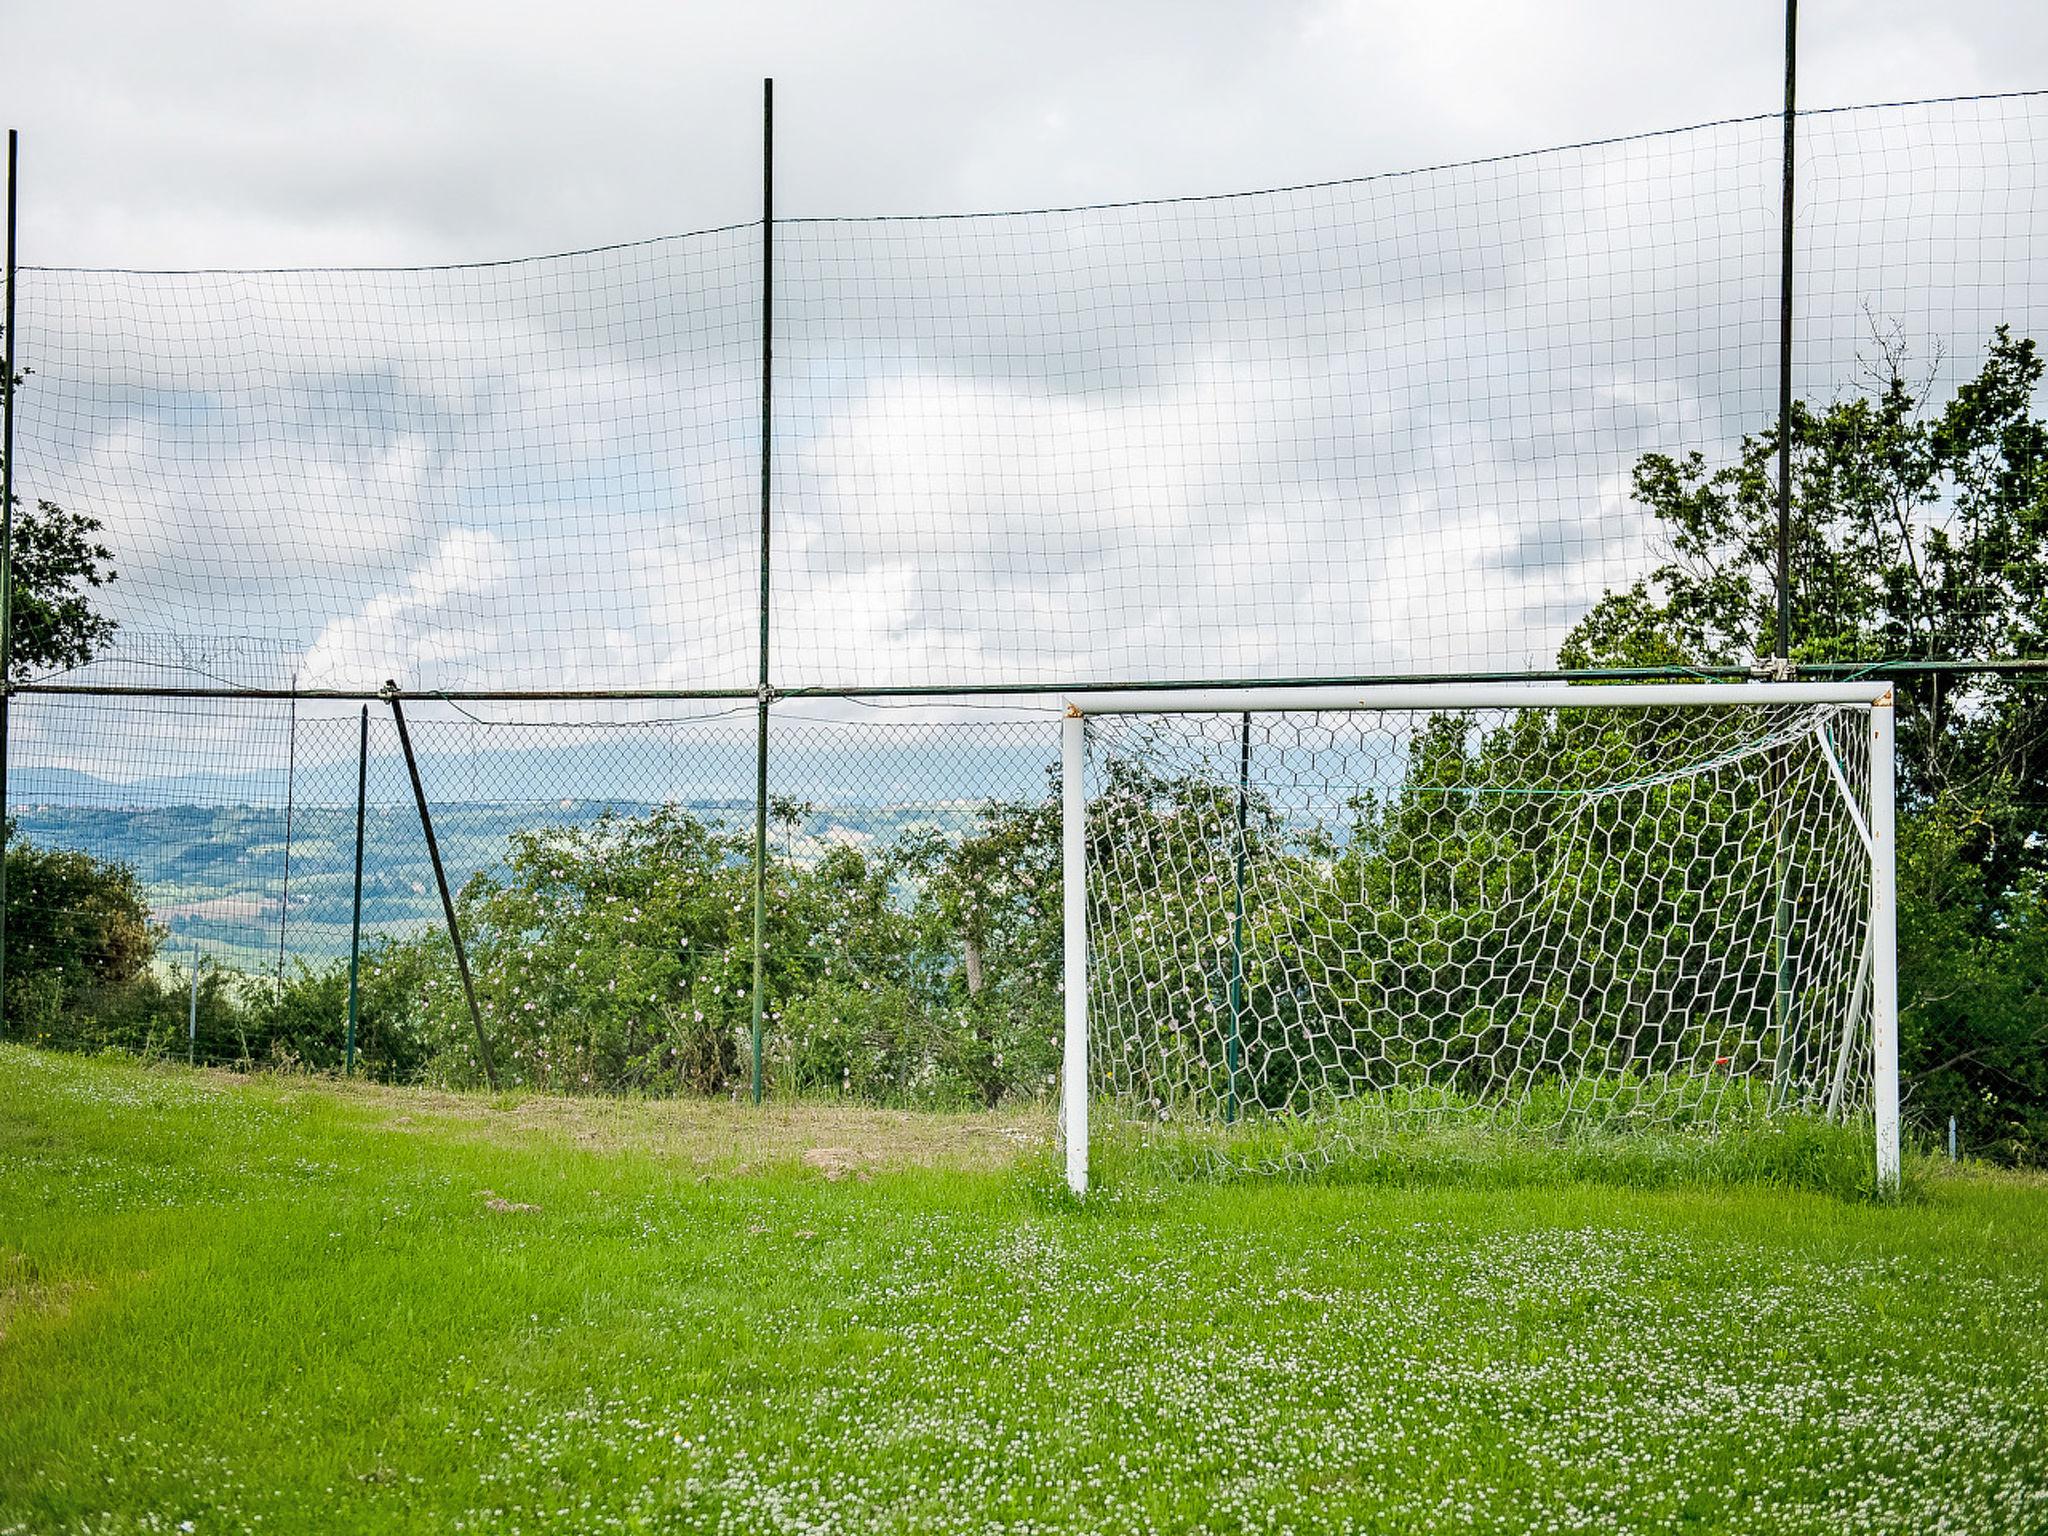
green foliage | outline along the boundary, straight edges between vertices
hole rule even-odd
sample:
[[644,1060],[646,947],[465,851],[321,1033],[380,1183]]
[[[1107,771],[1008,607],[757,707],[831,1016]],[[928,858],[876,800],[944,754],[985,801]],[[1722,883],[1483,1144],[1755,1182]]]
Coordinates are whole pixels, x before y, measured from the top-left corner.
[[[957,842],[920,832],[893,851],[841,845],[796,850],[810,807],[779,803],[767,870],[764,1068],[777,1091],[847,1095],[872,1101],[986,1105],[1044,1095],[1055,1028],[1058,910],[1048,920],[1023,887],[1058,890],[1056,807],[992,807],[984,831]],[[515,833],[501,870],[477,876],[461,894],[460,907],[481,1017],[505,1082],[551,1090],[718,1095],[743,1092],[750,1074],[753,986],[751,839],[667,806],[636,817],[608,813],[589,825]],[[390,996],[394,1032],[419,1047],[421,1072],[454,1085],[481,1081],[471,1025],[444,934],[385,945],[374,969],[406,977]]]
[[[1999,328],[1980,371],[1939,413],[1927,414],[1902,373],[1906,358],[1897,343],[1886,345],[1878,390],[1818,408],[1795,402],[1791,423],[1792,658],[1800,662],[2036,656],[2048,653],[2048,426],[2031,414],[2044,367],[2034,342]],[[1636,499],[1656,515],[1668,556],[1649,577],[1603,599],[1565,641],[1561,666],[1740,663],[1771,655],[1776,636],[1776,425],[1744,438],[1735,463],[1711,469],[1702,455],[1646,454],[1632,474]]]
[[40,848],[13,835],[10,825],[6,851],[7,981],[4,1024],[9,1037],[66,1043],[115,1044],[127,1038],[155,1000],[148,972],[160,935],[152,925],[140,884],[126,866],[103,862],[81,852]]
[[[1797,405],[1791,419],[1792,657],[1800,662],[2048,657],[2048,423],[2033,414],[2045,367],[2034,342],[1998,329],[1977,375],[1940,411],[1928,412],[1904,376],[1903,348],[1888,340],[1875,391],[1819,408]],[[2034,681],[1934,672],[1907,676],[1899,683],[1901,1060],[1908,1115],[1934,1135],[1955,1114],[1966,1146],[2024,1162],[2048,1158],[2048,823],[2048,688]],[[1770,655],[1775,638],[1776,428],[1745,438],[1735,463],[1711,469],[1701,455],[1647,455],[1636,467],[1633,489],[1663,530],[1669,556],[1649,578],[1603,598],[1564,641],[1563,666],[1737,664]]]
[[968,1101],[993,1106],[1006,1096],[1041,1097],[1053,1086],[1060,1034],[1062,892],[1059,788],[1055,774],[1042,800],[986,803],[978,829],[954,843],[934,834],[908,839],[901,860],[918,887],[912,925],[918,951],[934,960],[916,967],[919,992],[940,1026],[934,1074]]
[[[13,497],[11,547],[13,589],[9,682],[84,665],[111,639],[117,624],[95,608],[93,592],[115,580],[111,550],[97,538],[104,525],[97,519],[39,498],[31,503],[17,492]],[[24,370],[14,378],[17,394],[29,375]]]
[[[5,1033],[11,1038],[70,1049],[113,1049],[221,1064],[329,1070],[344,1066],[348,976],[345,962],[315,968],[300,964],[284,977],[253,976],[201,963],[196,994],[192,987],[192,954],[165,952],[163,931],[152,924],[140,882],[128,866],[72,850],[48,850],[14,835],[7,846],[7,977]],[[369,1076],[403,1080],[416,1076],[427,1062],[419,1002],[430,995],[436,960],[433,944],[382,939],[365,951],[356,1070]]]
[[1948,1117],[1955,1116],[1966,1150],[2009,1162],[2038,1164],[2048,1159],[2048,878],[2030,871],[1996,903],[1986,896],[1987,862],[1978,855],[1972,807],[1959,795],[1930,803],[1903,829],[1900,844],[1901,1057],[1915,1117],[1931,1141],[1940,1140]]
[[[715,831],[684,811],[664,807],[639,818],[608,815],[587,826],[515,833],[502,874],[480,874],[463,890],[460,905],[481,1014],[506,1082],[548,1089],[725,1092],[732,1083],[751,1015],[751,899],[743,839]],[[421,997],[438,1050],[433,1065],[436,1074],[455,1083],[479,1080],[471,1026],[452,963],[443,963],[427,977]],[[420,943],[445,956],[446,939],[437,934]]]
[[912,999],[901,983],[853,983],[828,976],[781,1010],[780,1023],[791,1086],[801,1095],[845,1095],[871,1102],[907,1102],[923,1084],[909,1081],[913,1058],[918,1054],[911,1038],[919,1016]]
[[95,538],[103,526],[99,520],[42,499],[27,507],[18,496],[12,534],[14,590],[11,678],[18,683],[36,675],[81,667],[103,648],[115,632],[116,622],[96,610],[92,592],[114,580],[110,549]]

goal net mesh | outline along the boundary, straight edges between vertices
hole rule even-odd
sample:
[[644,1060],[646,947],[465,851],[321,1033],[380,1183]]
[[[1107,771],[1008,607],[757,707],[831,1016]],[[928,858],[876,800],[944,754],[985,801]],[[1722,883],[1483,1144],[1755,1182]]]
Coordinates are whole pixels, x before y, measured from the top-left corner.
[[1769,706],[1100,715],[1087,720],[1087,902],[1091,1078],[1099,1126],[1191,1124],[1222,1154],[1252,1163],[1310,1160],[1347,1145],[1345,1133],[1507,1120],[1558,1127],[1719,1126],[1789,1113],[1843,1117],[1868,1106],[1869,712],[1835,706]]

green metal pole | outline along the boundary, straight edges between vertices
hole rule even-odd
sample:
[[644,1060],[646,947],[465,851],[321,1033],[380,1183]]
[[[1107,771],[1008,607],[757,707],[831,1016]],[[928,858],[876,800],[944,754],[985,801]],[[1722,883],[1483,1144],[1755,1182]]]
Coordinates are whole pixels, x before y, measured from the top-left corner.
[[359,972],[366,806],[368,720],[369,711],[366,705],[362,708],[359,727],[359,768],[354,860],[353,905],[347,1024],[345,1046],[345,1074],[352,1075],[355,1062],[359,1014]]
[[489,1040],[482,1024],[455,905],[432,824],[427,798],[395,684],[391,683],[389,700],[421,821],[422,830],[443,908],[458,970],[488,1086],[496,1092],[499,1082]]
[[284,972],[286,962],[290,883],[294,824],[296,773],[296,716],[298,704],[295,675],[293,679],[294,695],[289,705],[287,792],[285,811],[283,863],[275,992],[280,1005],[284,994]]
[[1791,532],[1790,499],[1794,291],[1796,84],[1797,0],[1787,0],[1785,13],[1783,129],[1781,203],[1781,261],[1779,307],[1779,421],[1776,567],[1776,656],[1781,664],[1788,663],[1791,620]]
[[1226,1051],[1228,1083],[1225,1123],[1233,1123],[1238,1113],[1238,1080],[1241,1046],[1241,1021],[1244,987],[1244,964],[1242,934],[1244,920],[1249,769],[1251,746],[1251,717],[1248,711],[1241,716],[1239,768],[1235,815],[1234,908],[1232,927],[1232,965],[1229,993],[1229,1032]]
[[764,78],[760,405],[759,617],[756,791],[753,861],[752,1018],[751,1029],[751,1096],[756,1105],[762,1101],[765,986],[765,928],[767,877],[767,845],[771,611],[771,521],[773,306],[773,81]]
[[4,305],[4,360],[0,360],[0,389],[4,389],[4,426],[0,426],[0,1035],[5,1033],[7,897],[6,856],[12,827],[7,818],[7,766],[10,742],[12,678],[12,519],[13,507],[12,470],[14,465],[17,205],[16,200],[18,133],[10,128],[7,137],[7,161]]
[[[1786,0],[1785,12],[1778,374],[1779,395],[1776,578],[1775,676],[1791,678],[1790,643],[1792,626],[1791,517],[1794,279],[1797,0]],[[1772,922],[1776,958],[1775,1011],[1779,1037],[1773,1060],[1769,1105],[1774,1111],[1784,1100],[1790,1053],[1795,978],[1792,952],[1789,848],[1790,824],[1786,802],[1790,777],[1789,748],[1781,747],[1776,755],[1777,845],[1775,868],[1777,895]]]

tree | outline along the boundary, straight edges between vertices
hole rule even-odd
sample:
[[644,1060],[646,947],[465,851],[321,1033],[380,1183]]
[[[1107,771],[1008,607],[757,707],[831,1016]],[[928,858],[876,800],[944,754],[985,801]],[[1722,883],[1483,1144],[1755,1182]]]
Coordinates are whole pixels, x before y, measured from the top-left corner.
[[[1928,668],[1899,678],[1901,1055],[1909,1106],[1931,1123],[1955,1113],[1976,1142],[2017,1158],[2048,1153],[2043,1124],[2048,1071],[2048,979],[2040,970],[2048,877],[2048,686],[1938,666],[1947,660],[2048,658],[2048,423],[2032,413],[2045,368],[2035,343],[1998,328],[1978,374],[1935,412],[1905,377],[1906,352],[1895,335],[1882,338],[1869,392],[1819,408],[1797,403],[1791,415],[1791,658],[1805,662],[1913,661]],[[1564,640],[1562,666],[1743,664],[1769,655],[1775,638],[1776,426],[1745,438],[1733,463],[1710,469],[1702,454],[1643,456],[1632,487],[1665,536],[1665,558],[1649,576],[1602,598]]]
[[[1800,662],[1938,661],[2048,656],[2048,424],[2030,413],[2045,367],[2034,342],[1998,328],[1981,371],[1938,413],[1928,414],[1902,374],[1906,356],[1895,339],[1881,346],[1881,381],[1874,392],[1820,409],[1796,402],[1791,417],[1791,657]],[[1646,454],[1633,471],[1634,496],[1654,515],[1666,542],[1666,557],[1650,576],[1602,599],[1564,640],[1561,666],[1743,664],[1771,655],[1775,637],[1776,425],[1744,439],[1735,463],[1710,470],[1702,454]],[[2048,770],[2040,729],[2048,723],[2048,694],[1964,674],[1935,672],[1905,685],[1900,730],[1908,792],[1936,795],[1983,776],[1986,759],[2039,789]]]
[[[19,683],[41,673],[83,666],[102,650],[115,632],[116,622],[96,609],[93,593],[115,580],[111,549],[97,539],[104,525],[97,519],[40,498],[29,504],[18,492],[13,496],[12,551],[12,644],[9,683]],[[13,377],[17,395],[30,374],[24,369]]]
[[6,920],[9,964],[5,1003],[5,1029],[10,1036],[67,1043],[94,1041],[154,995],[148,972],[160,934],[152,925],[139,882],[130,868],[75,851],[43,849],[10,835],[6,855]]
[[[71,1028],[81,1007],[109,1015],[115,1003],[148,991],[146,971],[157,942],[137,880],[130,869],[77,852],[40,849],[18,843],[11,818],[0,824],[0,844],[5,846],[6,928],[11,941],[4,1012],[7,1027],[41,1033]],[[101,523],[42,499],[27,507],[18,493],[11,498],[12,644],[6,686],[42,672],[85,664],[109,640],[116,624],[93,608],[91,592],[114,579],[110,549],[96,540]],[[17,393],[28,378],[23,370],[10,381]]]
[[13,529],[13,642],[10,680],[19,683],[39,674],[83,666],[104,648],[116,630],[116,622],[95,610],[91,593],[114,580],[109,547],[95,540],[103,525],[97,520],[41,499],[29,510],[18,499]]
[[906,840],[905,866],[919,881],[915,913],[921,950],[944,961],[928,968],[923,980],[932,1005],[950,1026],[941,1035],[943,1066],[948,1076],[969,1086],[978,1101],[992,1106],[1007,1093],[1035,1094],[1048,1086],[1059,1039],[1061,885],[1057,783],[1043,799],[983,804],[978,827],[955,839],[932,829]]

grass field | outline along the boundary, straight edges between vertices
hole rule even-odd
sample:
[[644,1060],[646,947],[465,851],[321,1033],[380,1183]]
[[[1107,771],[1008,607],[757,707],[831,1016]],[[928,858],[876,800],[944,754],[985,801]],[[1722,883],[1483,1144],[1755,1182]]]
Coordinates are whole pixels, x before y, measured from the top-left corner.
[[1492,1163],[1487,1178],[1166,1185],[1128,1166],[1079,1209],[1057,1187],[1040,1116],[952,1118],[833,1108],[499,1100],[80,1060],[0,1046],[0,1531],[1565,1531],[2048,1531],[2048,1181],[1921,1167],[1895,1207],[1765,1182],[1644,1188]]

